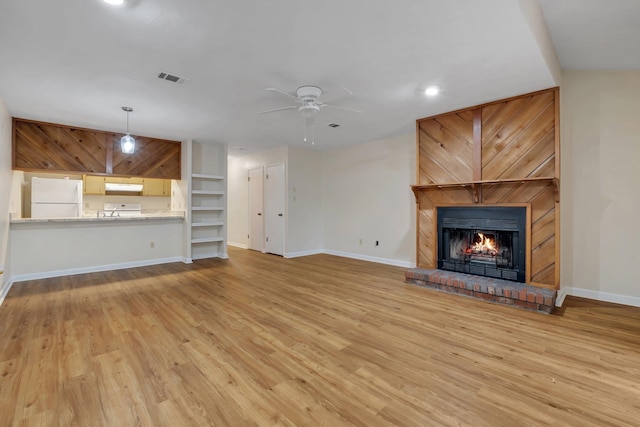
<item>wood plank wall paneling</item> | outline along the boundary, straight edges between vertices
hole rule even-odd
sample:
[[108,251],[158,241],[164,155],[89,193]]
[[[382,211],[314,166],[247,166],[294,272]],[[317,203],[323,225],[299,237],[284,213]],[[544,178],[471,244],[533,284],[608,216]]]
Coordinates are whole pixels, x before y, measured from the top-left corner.
[[104,173],[106,156],[106,138],[104,133],[85,129],[55,126],[36,122],[13,120],[14,141],[13,164],[15,169],[58,171],[70,171],[88,173]]
[[[459,114],[444,115],[428,120],[419,121],[420,139],[420,184],[426,184],[442,182],[450,182],[469,181],[473,179],[473,113],[465,111]],[[421,154],[424,149],[425,155]]]
[[120,139],[122,135],[108,132],[14,118],[13,123],[13,168],[19,170],[57,172],[67,172],[129,176],[171,179],[181,179],[181,142],[136,136],[136,151],[132,154],[122,154],[120,147]]
[[[559,178],[559,115],[558,88],[553,88],[417,121],[418,159],[418,185],[461,183],[485,180],[534,178]],[[478,205],[502,205],[523,204],[529,206],[531,219],[529,276],[531,285],[559,288],[559,237],[559,205],[554,181],[541,181],[482,184],[478,189]],[[436,268],[437,233],[436,228],[436,211],[438,206],[475,204],[471,186],[457,187],[433,187],[421,189],[418,194],[418,211],[417,266],[425,268]]]
[[141,137],[136,137],[136,155],[123,154],[120,148],[120,138],[124,135],[120,134],[112,134],[111,139],[113,150],[113,159],[112,166],[113,174],[131,176],[143,176],[152,178],[175,179],[180,179],[180,166],[181,146],[179,142],[173,141]]

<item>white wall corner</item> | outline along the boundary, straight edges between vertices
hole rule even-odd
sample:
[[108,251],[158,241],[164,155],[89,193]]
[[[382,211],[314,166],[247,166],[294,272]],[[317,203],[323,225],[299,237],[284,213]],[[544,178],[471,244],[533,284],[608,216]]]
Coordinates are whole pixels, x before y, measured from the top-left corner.
[[539,48],[540,52],[546,63],[550,74],[558,87],[561,83],[562,75],[562,69],[557,51],[546,23],[542,9],[537,0],[518,0],[521,9]]

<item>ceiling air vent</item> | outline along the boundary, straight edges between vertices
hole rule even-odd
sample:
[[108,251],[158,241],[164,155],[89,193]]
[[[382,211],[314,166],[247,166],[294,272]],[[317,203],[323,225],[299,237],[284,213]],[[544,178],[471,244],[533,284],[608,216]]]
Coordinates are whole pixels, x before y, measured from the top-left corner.
[[158,78],[169,81],[175,83],[182,84],[189,79],[182,77],[163,72],[162,72],[158,74]]
[[339,124],[335,123],[331,123],[326,126],[328,126],[334,128],[336,128],[340,126]]

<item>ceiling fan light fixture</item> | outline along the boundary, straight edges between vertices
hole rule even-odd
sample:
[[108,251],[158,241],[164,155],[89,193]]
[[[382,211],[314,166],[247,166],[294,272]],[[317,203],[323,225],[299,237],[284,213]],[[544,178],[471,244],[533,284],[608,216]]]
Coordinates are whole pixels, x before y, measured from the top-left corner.
[[126,112],[127,116],[126,134],[120,139],[121,145],[121,149],[122,153],[127,154],[133,154],[135,150],[135,140],[129,133],[129,113],[133,111],[132,107],[128,107],[122,106],[122,110]]
[[112,5],[119,6],[117,5],[122,5],[124,2],[124,0],[102,0],[106,3]]

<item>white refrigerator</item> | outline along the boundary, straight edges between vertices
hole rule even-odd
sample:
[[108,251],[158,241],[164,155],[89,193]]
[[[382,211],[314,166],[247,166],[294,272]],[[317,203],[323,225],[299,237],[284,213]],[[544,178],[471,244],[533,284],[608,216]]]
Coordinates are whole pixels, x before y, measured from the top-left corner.
[[80,217],[82,214],[82,203],[83,193],[81,180],[59,179],[41,178],[33,177],[31,188],[31,218],[49,218]]

